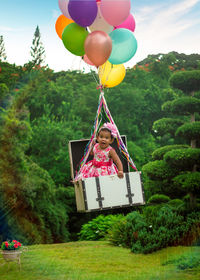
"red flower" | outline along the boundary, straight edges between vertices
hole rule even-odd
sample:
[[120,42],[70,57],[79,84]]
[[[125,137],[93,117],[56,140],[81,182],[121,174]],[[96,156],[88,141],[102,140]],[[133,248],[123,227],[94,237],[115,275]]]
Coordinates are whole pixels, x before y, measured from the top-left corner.
[[11,241],[16,243],[17,241],[18,240],[13,240]]
[[14,248],[18,249],[16,248],[18,248],[18,244],[16,242],[14,245]]
[[19,247],[21,247],[21,243],[19,242],[17,243]]
[[9,245],[9,244],[6,240],[5,245],[7,249]]

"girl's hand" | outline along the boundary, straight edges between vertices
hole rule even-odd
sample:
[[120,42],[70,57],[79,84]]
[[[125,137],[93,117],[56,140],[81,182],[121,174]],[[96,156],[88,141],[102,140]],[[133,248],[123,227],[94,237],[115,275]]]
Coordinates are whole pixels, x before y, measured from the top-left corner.
[[123,171],[118,171],[118,176],[119,178],[123,178],[124,176]]

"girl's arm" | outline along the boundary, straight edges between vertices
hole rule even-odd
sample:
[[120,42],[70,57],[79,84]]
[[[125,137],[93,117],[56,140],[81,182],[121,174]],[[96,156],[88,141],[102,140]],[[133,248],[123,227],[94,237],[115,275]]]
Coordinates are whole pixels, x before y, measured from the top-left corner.
[[94,154],[93,150],[96,143],[96,138],[94,138],[92,142],[94,142],[92,144],[93,146],[90,152],[90,155],[93,156]]
[[124,174],[123,176],[123,167],[122,163],[115,150],[113,149],[111,149],[109,153],[110,158],[112,158],[117,167],[118,171],[118,176],[119,178],[123,178]]

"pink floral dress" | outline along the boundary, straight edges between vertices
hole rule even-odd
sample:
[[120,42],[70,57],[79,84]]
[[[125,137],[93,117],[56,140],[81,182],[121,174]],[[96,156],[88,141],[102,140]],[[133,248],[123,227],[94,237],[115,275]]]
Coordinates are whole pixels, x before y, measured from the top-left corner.
[[113,175],[118,173],[117,167],[116,167],[111,158],[109,158],[109,153],[111,149],[114,149],[110,146],[104,150],[101,150],[98,143],[94,145],[93,151],[94,155],[94,159],[85,164],[85,166],[84,166],[80,176],[81,178],[96,177],[108,175]]

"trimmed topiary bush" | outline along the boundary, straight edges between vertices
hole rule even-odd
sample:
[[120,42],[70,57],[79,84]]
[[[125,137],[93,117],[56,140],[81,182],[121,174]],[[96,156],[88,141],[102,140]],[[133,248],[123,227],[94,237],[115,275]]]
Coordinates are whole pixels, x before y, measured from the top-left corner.
[[170,198],[168,196],[161,194],[154,194],[156,195],[152,195],[149,199],[147,203],[156,204],[166,203],[170,201]]
[[177,149],[189,148],[189,146],[187,145],[183,145],[179,144],[181,145],[169,145],[156,149],[152,154],[153,161],[154,160],[162,160],[164,155],[169,151]]
[[169,166],[165,161],[161,160],[155,160],[157,161],[147,163],[147,164],[143,166],[142,171],[147,174],[149,178],[155,180],[153,179],[161,180],[171,178],[177,175],[178,172],[177,172],[175,168],[173,169],[169,168]]
[[185,138],[186,139],[191,140],[200,139],[200,121],[195,121],[197,122],[187,123],[186,123],[178,128],[176,132],[176,136]]
[[195,112],[199,112],[200,110],[200,100],[194,97],[191,97],[187,96],[189,97],[184,97],[178,98],[172,101],[169,101],[163,104],[162,109],[162,110],[180,115],[189,115]]
[[155,121],[152,128],[153,128],[153,130],[157,132],[157,134],[162,136],[166,134],[167,133],[171,133],[169,134],[174,135],[177,128],[185,122],[182,120],[170,118],[162,118],[162,119]]
[[180,149],[174,150],[167,152],[164,156],[164,160],[165,160],[167,165],[169,164],[171,167],[178,168],[182,170],[192,170],[194,165],[196,164],[200,164],[200,149],[189,148],[187,149]]

